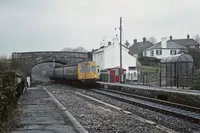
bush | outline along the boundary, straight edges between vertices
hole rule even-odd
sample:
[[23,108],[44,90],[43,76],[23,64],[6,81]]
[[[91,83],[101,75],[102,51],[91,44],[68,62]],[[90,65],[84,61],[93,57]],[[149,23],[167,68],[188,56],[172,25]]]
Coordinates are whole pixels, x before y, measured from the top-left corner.
[[191,55],[194,61],[195,66],[196,68],[200,68],[200,51],[197,49],[188,49],[188,52],[185,53]]
[[190,88],[196,90],[200,90],[200,73],[197,73],[194,77],[193,82],[193,86]]
[[15,73],[13,72],[1,72],[0,75],[0,132],[5,132],[5,124],[7,127],[7,122],[10,120],[8,120],[15,110],[17,106],[18,99],[17,94],[20,93],[16,90],[20,88],[20,87],[24,87],[22,85],[17,87],[17,85],[15,77]]
[[138,59],[139,62],[144,66],[151,66],[158,67],[160,63],[160,60],[156,58],[152,57],[144,57],[140,56]]

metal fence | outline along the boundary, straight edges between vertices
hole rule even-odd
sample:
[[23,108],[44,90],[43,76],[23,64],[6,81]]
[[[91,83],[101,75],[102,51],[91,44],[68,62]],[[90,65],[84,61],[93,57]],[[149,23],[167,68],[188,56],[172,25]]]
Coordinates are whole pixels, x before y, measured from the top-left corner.
[[180,88],[185,88],[191,87],[193,82],[194,68],[194,63],[193,59],[190,55],[184,54],[180,54],[182,55],[178,55],[165,58],[162,59],[160,64],[160,68],[159,72],[155,72],[149,73],[151,72],[146,72],[140,73],[137,77],[137,81],[132,81],[134,82],[127,81],[127,83],[134,84],[150,86],[168,87],[173,88],[173,87]]
[[160,86],[160,74],[158,73],[139,73],[141,74],[137,75],[137,80],[132,80],[132,81],[130,80],[126,81],[126,83],[131,84],[135,84],[149,86]]

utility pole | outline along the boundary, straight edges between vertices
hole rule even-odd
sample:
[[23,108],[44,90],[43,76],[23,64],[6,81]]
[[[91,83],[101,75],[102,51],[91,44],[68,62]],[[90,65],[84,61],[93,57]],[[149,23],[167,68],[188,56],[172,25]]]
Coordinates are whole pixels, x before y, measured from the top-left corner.
[[120,17],[120,70],[119,74],[120,78],[120,83],[122,83],[122,17]]

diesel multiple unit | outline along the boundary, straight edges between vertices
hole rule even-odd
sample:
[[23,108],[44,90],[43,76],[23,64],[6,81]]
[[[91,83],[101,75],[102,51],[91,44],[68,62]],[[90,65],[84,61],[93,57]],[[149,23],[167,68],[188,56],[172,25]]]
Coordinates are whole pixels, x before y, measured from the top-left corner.
[[95,83],[98,78],[98,73],[96,63],[91,61],[83,61],[85,62],[81,62],[76,65],[66,66],[68,65],[62,65],[58,66],[53,69],[49,71],[48,72],[49,77],[51,80],[66,81],[72,82],[77,81],[79,81],[83,83],[91,83],[89,84]]

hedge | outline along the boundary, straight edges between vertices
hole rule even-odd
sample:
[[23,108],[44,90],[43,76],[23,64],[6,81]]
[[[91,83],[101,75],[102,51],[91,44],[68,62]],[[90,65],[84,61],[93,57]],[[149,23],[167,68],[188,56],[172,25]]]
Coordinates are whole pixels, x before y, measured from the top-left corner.
[[200,90],[200,73],[198,73],[194,76],[193,81],[193,86],[190,88],[196,90]]
[[17,84],[16,80],[16,76],[14,72],[0,72],[0,131],[1,133],[5,132],[6,129],[5,129],[10,117],[17,107],[18,100],[21,93],[22,93],[24,86],[22,81],[20,84]]
[[159,67],[160,61],[161,60],[153,57],[138,57],[138,61],[144,66],[148,66]]

